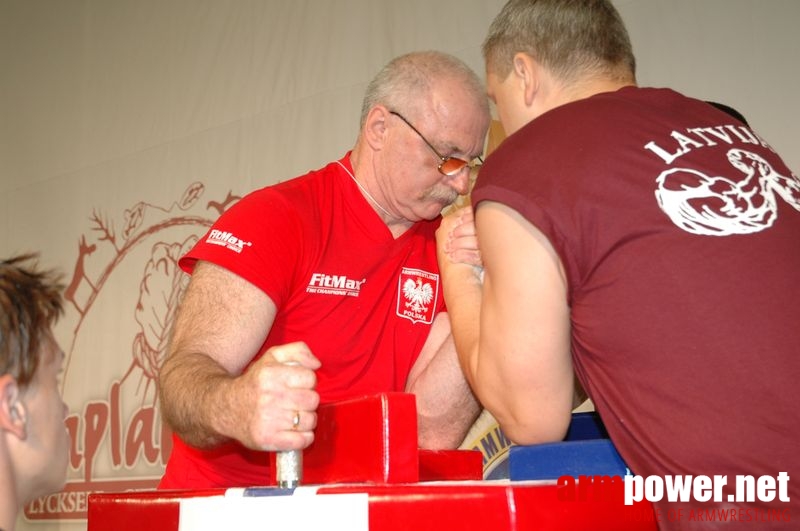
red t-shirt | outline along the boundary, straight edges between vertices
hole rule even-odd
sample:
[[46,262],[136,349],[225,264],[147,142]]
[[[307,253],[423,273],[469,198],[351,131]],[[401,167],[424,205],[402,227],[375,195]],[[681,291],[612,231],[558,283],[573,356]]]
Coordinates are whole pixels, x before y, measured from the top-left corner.
[[772,149],[741,123],[709,105],[666,89],[628,88],[557,107],[507,138],[483,166],[472,195],[475,206],[485,199],[504,203],[520,213],[547,236],[560,257],[567,274],[574,366],[623,458],[636,475],[727,474],[732,486],[734,474],[773,475],[788,471],[793,503],[800,502],[800,426],[796,391],[800,367],[800,183]]
[[[261,352],[274,345],[304,340],[323,364],[317,372],[317,388],[323,403],[383,392],[403,391],[410,370],[428,336],[433,319],[444,307],[436,258],[434,234],[440,220],[418,222],[396,240],[363,196],[343,166],[352,172],[348,156],[315,172],[253,192],[227,210],[192,250],[179,263],[189,273],[198,259],[219,264],[263,290],[277,306],[277,315]],[[189,447],[174,436],[174,446],[161,487],[170,488],[264,485],[269,477],[268,453],[247,450],[235,442],[205,453]]]

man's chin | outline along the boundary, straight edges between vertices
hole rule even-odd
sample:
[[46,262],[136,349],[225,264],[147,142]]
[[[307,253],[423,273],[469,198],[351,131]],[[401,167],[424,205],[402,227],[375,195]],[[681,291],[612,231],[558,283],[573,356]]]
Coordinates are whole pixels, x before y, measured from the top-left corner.
[[444,214],[445,210],[450,206],[450,203],[443,203],[438,205],[436,209],[431,209],[427,216],[423,216],[423,219],[427,219],[429,221],[433,220]]

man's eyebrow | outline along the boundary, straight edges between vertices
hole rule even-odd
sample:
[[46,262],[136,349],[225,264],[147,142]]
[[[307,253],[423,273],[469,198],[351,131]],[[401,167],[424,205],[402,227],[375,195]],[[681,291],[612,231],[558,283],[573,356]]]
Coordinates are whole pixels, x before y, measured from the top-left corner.
[[483,150],[477,154],[473,154],[458,146],[453,145],[442,152],[446,156],[453,156],[456,154],[462,154],[466,157],[470,157],[466,162],[470,162],[473,160],[482,156]]

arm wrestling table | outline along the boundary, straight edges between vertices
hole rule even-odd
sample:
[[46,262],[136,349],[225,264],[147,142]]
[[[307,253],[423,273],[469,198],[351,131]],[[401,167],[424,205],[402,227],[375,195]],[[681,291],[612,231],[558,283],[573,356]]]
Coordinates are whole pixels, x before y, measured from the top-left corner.
[[315,442],[303,453],[303,486],[293,489],[276,489],[275,478],[265,478],[264,485],[240,489],[214,489],[194,491],[165,491],[97,492],[88,497],[88,531],[202,531],[225,528],[239,531],[281,529],[323,529],[355,531],[458,530],[655,530],[656,524],[650,502],[624,505],[622,480],[617,474],[621,461],[609,461],[597,450],[603,439],[577,442],[595,445],[587,449],[569,442],[538,447],[515,447],[509,456],[511,480],[482,481],[482,453],[473,450],[431,451],[417,449],[416,410],[414,396],[402,393],[388,393],[320,406]]

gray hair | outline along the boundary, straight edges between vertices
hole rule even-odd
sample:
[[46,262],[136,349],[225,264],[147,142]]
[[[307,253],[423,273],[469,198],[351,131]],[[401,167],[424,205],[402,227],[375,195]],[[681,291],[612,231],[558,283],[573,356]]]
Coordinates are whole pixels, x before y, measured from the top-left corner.
[[406,109],[429,94],[436,82],[442,79],[453,79],[460,80],[464,89],[473,94],[477,103],[485,108],[488,115],[488,103],[483,82],[466,63],[452,55],[436,51],[411,52],[397,57],[384,66],[367,86],[361,110],[360,124],[362,128],[370,110],[377,105],[384,105],[390,109]]
[[528,54],[565,81],[573,81],[587,74],[602,74],[625,82],[635,82],[635,59],[628,33],[618,12],[609,0],[509,0],[493,21],[483,44],[483,54],[488,70],[504,79],[511,71],[514,54],[521,52]]

